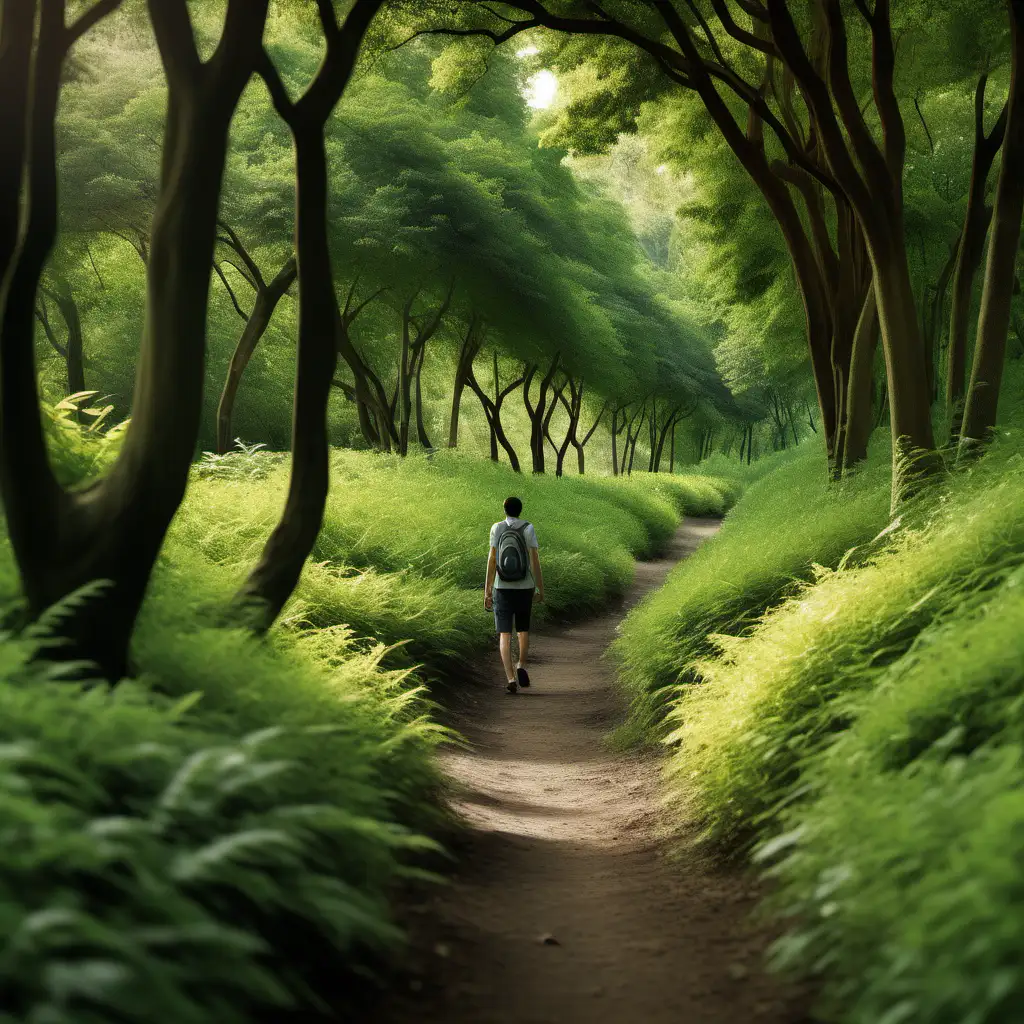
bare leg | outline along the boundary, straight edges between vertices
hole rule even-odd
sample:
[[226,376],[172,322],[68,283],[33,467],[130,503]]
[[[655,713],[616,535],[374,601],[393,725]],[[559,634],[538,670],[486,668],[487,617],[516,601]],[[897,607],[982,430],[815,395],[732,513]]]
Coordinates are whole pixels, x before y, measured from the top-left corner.
[[511,633],[501,633],[499,644],[502,662],[505,670],[506,680],[510,681],[516,678],[516,674],[513,667],[511,648]]
[[526,667],[529,648],[529,632],[518,632],[519,657],[518,666]]

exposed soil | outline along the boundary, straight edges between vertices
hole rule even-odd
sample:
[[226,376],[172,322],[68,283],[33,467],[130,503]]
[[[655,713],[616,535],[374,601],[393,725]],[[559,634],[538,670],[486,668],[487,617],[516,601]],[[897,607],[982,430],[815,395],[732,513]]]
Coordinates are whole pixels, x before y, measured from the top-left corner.
[[640,564],[624,605],[597,619],[532,636],[531,689],[508,695],[496,653],[486,671],[486,687],[474,687],[452,723],[473,745],[444,754],[445,766],[456,784],[455,806],[470,826],[458,849],[459,863],[455,880],[410,913],[413,938],[411,974],[374,1020],[455,1024],[742,1024],[795,1024],[807,1021],[805,998],[765,975],[761,959],[770,937],[750,916],[759,894],[750,876],[718,867],[693,850],[665,839],[658,798],[658,763],[652,755],[620,754],[609,749],[605,738],[624,713],[610,667],[602,657],[627,606],[661,583],[670,568],[717,530],[717,521],[690,519],[678,530],[666,559]]

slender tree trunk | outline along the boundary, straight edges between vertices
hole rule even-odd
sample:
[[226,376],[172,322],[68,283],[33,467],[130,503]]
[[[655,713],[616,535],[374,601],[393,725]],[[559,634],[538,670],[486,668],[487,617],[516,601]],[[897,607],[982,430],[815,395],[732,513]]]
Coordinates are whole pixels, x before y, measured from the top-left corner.
[[984,129],[984,101],[988,75],[981,75],[975,97],[975,140],[967,207],[958,257],[954,275],[949,340],[947,353],[946,394],[947,413],[950,419],[950,442],[957,443],[963,415],[965,384],[967,339],[975,278],[984,253],[984,243],[993,211],[985,202],[986,185],[992,166],[1002,144],[1005,132],[1007,108],[1005,104],[992,133],[986,135]]
[[338,355],[337,339],[340,314],[334,285],[327,220],[329,175],[324,128],[351,75],[362,38],[381,3],[373,0],[354,7],[340,30],[320,14],[328,51],[313,84],[302,98],[293,104],[269,59],[260,68],[277,111],[292,132],[296,163],[296,252],[299,280],[299,337],[293,419],[291,473],[284,511],[266,543],[260,559],[236,597],[236,604],[253,612],[253,625],[260,630],[268,629],[280,613],[295,588],[321,529],[330,483],[328,424],[328,403]]
[[930,395],[923,367],[925,357],[924,344],[916,312],[908,264],[900,226],[896,236],[891,242],[892,252],[873,252],[876,302],[887,371],[890,421],[894,455],[893,502],[897,504],[904,492],[903,488],[908,479],[932,471],[934,460],[934,444],[931,421]]
[[78,307],[69,282],[64,278],[57,278],[55,290],[59,309],[67,327],[66,361],[68,395],[80,394],[86,390],[84,371],[83,335]]
[[[583,438],[579,439],[575,430],[573,434],[573,443],[577,452],[578,473],[582,476],[585,472],[585,448],[598,428],[607,410],[609,404],[605,401],[597,417]],[[580,382],[578,393],[578,401],[581,409],[583,399],[584,383]]]
[[[471,366],[467,378],[467,383],[477,396],[483,408],[491,433],[491,456],[493,461],[498,461],[498,455],[495,443],[500,444],[508,457],[513,471],[517,473],[521,472],[520,461],[503,428],[501,420],[501,408],[506,398],[525,382],[525,373],[496,394],[496,398],[492,401],[481,387]],[[494,369],[496,388],[498,384],[497,363],[497,356],[495,352]]]
[[243,601],[255,600],[258,610],[258,629],[268,629],[291,595],[320,530],[329,487],[329,446],[327,432],[328,398],[337,360],[333,326],[338,312],[334,289],[327,224],[328,171],[323,125],[310,124],[293,123],[298,187],[296,210],[296,253],[300,277],[299,298],[299,337],[292,434],[292,468],[285,510],[264,548],[261,559],[250,574],[238,597]]
[[[65,344],[61,344],[52,327],[44,302],[41,309],[37,309],[37,315],[52,346],[64,360],[66,371],[66,389],[69,396],[81,394],[86,391],[84,368],[84,352],[83,335],[78,307],[69,282],[63,277],[56,277],[53,289],[43,288],[43,292],[54,300],[65,324],[67,339]],[[76,409],[75,417],[81,419],[80,411]]]
[[425,345],[419,348],[418,358],[415,365],[415,394],[417,438],[419,444],[428,451],[432,451],[434,447],[428,436],[425,426],[422,392],[422,372],[425,355]]
[[1016,262],[1024,210],[1024,0],[1007,0],[1011,29],[1012,65],[1005,137],[995,201],[971,378],[961,433],[961,447],[968,449],[988,440],[996,425],[1007,335],[1010,325]]
[[399,454],[405,457],[408,453],[412,398],[411,397],[411,363],[410,324],[412,299],[410,299],[403,309],[402,336],[397,390],[399,402],[398,406]]
[[232,354],[217,410],[216,451],[222,455],[232,448],[233,436],[232,422],[235,400],[245,371],[257,346],[268,328],[277,305],[294,281],[297,274],[297,265],[294,257],[289,257],[270,284],[263,288],[258,288],[253,307],[240,337]]
[[874,388],[873,373],[874,359],[878,341],[878,328],[874,287],[868,289],[856,328],[850,370],[849,389],[846,402],[847,418],[843,470],[848,471],[866,458],[868,444],[873,425],[872,397]]
[[[618,427],[618,419],[620,410],[617,406],[613,411],[613,417],[611,429],[611,449],[613,477],[617,477],[619,474],[618,455],[617,438],[620,431]],[[623,416],[625,416],[625,410],[622,410]]]
[[[454,385],[448,444],[448,448],[456,448],[458,443],[459,419],[462,395],[467,382],[468,373],[483,343],[483,334],[481,318],[473,312],[460,349]],[[496,441],[492,433],[492,447],[496,457]]]
[[540,382],[537,404],[533,405],[530,399],[530,390],[533,379],[538,369],[536,365],[530,366],[526,373],[524,383],[524,404],[531,421],[531,451],[533,472],[540,474],[545,472],[545,417],[547,413],[550,387],[560,363],[560,355],[556,352],[549,369]]

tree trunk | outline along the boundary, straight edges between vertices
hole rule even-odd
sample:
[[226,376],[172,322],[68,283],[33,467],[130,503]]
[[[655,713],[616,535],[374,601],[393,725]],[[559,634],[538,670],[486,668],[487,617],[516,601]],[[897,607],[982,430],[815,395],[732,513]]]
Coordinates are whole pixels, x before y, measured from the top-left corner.
[[[448,448],[456,448],[458,443],[459,419],[462,395],[467,382],[468,373],[482,345],[484,335],[481,318],[473,312],[460,349],[453,391],[448,444]],[[495,460],[497,455],[496,442],[492,432],[492,448]]]
[[398,450],[400,455],[406,456],[408,452],[412,400],[411,396],[412,374],[411,362],[414,357],[411,351],[410,332],[410,323],[412,299],[410,299],[403,309],[402,336],[399,369],[398,392],[399,401],[398,410],[398,421],[399,437]]
[[535,364],[529,367],[526,373],[523,386],[524,390],[524,403],[531,422],[531,445],[532,469],[534,473],[541,474],[545,472],[545,418],[547,413],[550,387],[560,363],[560,355],[556,352],[549,369],[540,382],[536,407],[531,403],[529,391],[538,368]]
[[341,316],[334,287],[327,220],[329,177],[324,128],[352,73],[361,40],[381,3],[375,0],[354,7],[340,30],[324,18],[323,28],[328,50],[315,79],[306,94],[293,104],[269,60],[261,68],[276,109],[293,134],[296,163],[296,251],[299,279],[299,336],[292,436],[292,465],[285,508],[256,565],[237,596],[236,603],[253,614],[253,625],[260,631],[270,628],[293,592],[321,529],[330,483],[328,424],[328,403],[337,360],[337,328]]
[[949,257],[943,265],[937,282],[931,304],[928,308],[928,322],[925,328],[925,367],[928,377],[928,393],[933,403],[939,398],[938,373],[938,360],[942,345],[942,325],[945,318],[946,294],[949,290],[949,284],[964,242],[963,231],[949,248]]
[[425,450],[432,451],[434,446],[430,440],[425,427],[422,392],[422,373],[425,354],[425,346],[420,346],[414,372],[415,383],[416,425],[418,442]]
[[329,446],[327,432],[327,405],[337,360],[333,326],[338,312],[333,283],[327,225],[328,172],[323,126],[297,123],[293,127],[298,187],[296,209],[296,249],[299,274],[299,335],[292,435],[292,469],[284,512],[265,546],[260,561],[251,572],[237,599],[255,604],[257,629],[266,630],[277,618],[294,589],[320,530],[329,487]]
[[989,440],[996,424],[1006,342],[1010,324],[1016,261],[1024,211],[1024,0],[1008,0],[1012,46],[1012,66],[1005,137],[994,208],[970,385],[961,430],[961,448],[969,449]]
[[232,426],[234,405],[243,375],[259,342],[266,332],[278,303],[294,282],[297,272],[297,265],[294,256],[288,259],[271,282],[265,288],[258,288],[252,309],[241,335],[232,354],[217,410],[216,451],[221,454],[228,452],[233,444],[233,431]]
[[[611,449],[613,477],[617,477],[619,474],[618,455],[617,438],[622,429],[618,427],[618,418],[620,410],[617,406],[613,411],[613,417],[611,429]],[[625,419],[625,409],[621,410]]]
[[[583,477],[585,470],[585,448],[596,431],[606,412],[608,405],[607,400],[603,405],[593,424],[582,439],[578,439],[577,432],[573,433],[573,443],[577,452],[578,474]],[[584,385],[582,381],[579,386],[579,403],[582,408]]]
[[927,379],[923,369],[925,354],[900,224],[890,243],[890,250],[876,250],[872,255],[878,316],[887,372],[890,422],[893,445],[893,505],[897,504],[904,494],[904,487],[920,475],[930,473],[936,466]]
[[842,469],[846,473],[866,458],[868,444],[873,426],[873,415],[872,402],[874,386],[873,373],[874,359],[878,341],[878,327],[874,287],[872,286],[866,295],[856,329],[850,368],[849,388],[846,403],[845,447]]
[[[198,61],[185,0],[151,0],[149,10],[168,80],[168,101],[162,169],[148,270],[146,323],[138,360],[131,424],[117,461],[105,479],[81,491],[65,492],[56,484],[48,463],[37,404],[32,329],[36,293],[42,269],[56,234],[56,183],[54,123],[63,60],[81,22],[65,30],[63,2],[44,4],[36,50],[26,221],[16,264],[4,282],[0,380],[2,390],[2,480],[9,530],[31,614],[35,616],[90,584],[89,592],[62,609],[58,630],[68,643],[47,650],[47,656],[94,663],[112,680],[125,673],[129,640],[164,535],[184,495],[200,423],[209,277],[215,247],[217,210],[232,114],[259,57],[267,3],[229,2],[221,42],[206,66]],[[34,4],[4,5],[4,43],[8,45],[7,27]],[[20,101],[17,91],[4,94],[4,107]]]
[[986,135],[984,129],[984,101],[988,75],[981,75],[975,97],[975,140],[967,206],[958,257],[954,275],[949,339],[947,355],[946,396],[947,413],[950,419],[950,443],[957,444],[963,414],[965,383],[967,339],[975,278],[983,257],[985,239],[993,211],[985,202],[986,185],[995,158],[1002,144],[1005,131],[1007,109],[1005,105],[991,133]]
[[[467,377],[467,383],[481,402],[491,433],[491,456],[493,461],[498,462],[498,456],[496,444],[500,444],[508,457],[513,471],[517,473],[521,472],[520,462],[514,448],[509,441],[501,423],[501,408],[506,398],[515,390],[524,383],[525,375],[521,376],[500,391],[496,391],[496,398],[492,401],[481,387],[471,365]],[[494,362],[495,384],[497,390],[498,378],[497,353],[495,352]]]

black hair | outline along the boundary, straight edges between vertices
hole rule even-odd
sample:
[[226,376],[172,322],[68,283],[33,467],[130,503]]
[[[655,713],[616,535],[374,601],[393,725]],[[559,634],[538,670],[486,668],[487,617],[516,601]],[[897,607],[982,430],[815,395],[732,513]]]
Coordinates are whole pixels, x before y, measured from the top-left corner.
[[517,497],[507,497],[504,502],[504,509],[507,515],[513,518],[518,518],[522,512],[523,504],[521,500]]

